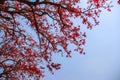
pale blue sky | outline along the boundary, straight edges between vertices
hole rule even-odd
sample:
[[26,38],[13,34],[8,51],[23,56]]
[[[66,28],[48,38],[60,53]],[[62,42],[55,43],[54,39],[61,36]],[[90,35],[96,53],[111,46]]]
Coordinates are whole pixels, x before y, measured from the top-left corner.
[[[80,55],[77,53],[73,53],[73,54],[72,58],[61,58],[60,55],[57,57],[55,57],[58,62],[62,63],[62,67],[61,70],[57,71],[56,70],[54,75],[52,75],[48,72],[46,73],[46,77],[41,80],[120,80],[120,43],[120,6],[113,0],[114,2],[114,8],[112,8],[112,12],[108,12],[104,11],[101,15],[100,21],[101,21],[100,25],[95,27],[91,30],[87,30],[87,42],[85,46],[85,49],[87,54],[85,55]],[[71,47],[72,49],[72,46]]]

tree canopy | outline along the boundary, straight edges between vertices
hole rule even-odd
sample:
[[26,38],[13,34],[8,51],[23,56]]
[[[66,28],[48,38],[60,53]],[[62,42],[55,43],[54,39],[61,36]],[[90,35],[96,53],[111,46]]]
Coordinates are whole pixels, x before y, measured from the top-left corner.
[[[85,44],[86,33],[81,31],[81,24],[82,24],[86,25],[88,29],[92,29],[93,27],[94,26],[99,25],[99,21],[97,20],[99,17],[103,9],[105,9],[109,11],[112,6],[110,1],[108,0],[88,0],[85,5],[87,5],[85,7],[81,6],[82,2],[82,0],[33,0],[35,1],[29,0],[0,0],[0,79],[12,80],[16,80],[18,79],[23,80],[27,80],[33,78],[36,80],[42,79],[40,78],[44,76],[44,72],[46,68],[47,69],[52,73],[54,68],[56,70],[60,69],[61,64],[57,63],[55,63],[52,59],[52,55],[64,53],[67,57],[71,57],[71,51],[68,47],[70,43],[71,44],[75,45],[75,47],[74,51],[76,51],[81,54],[85,54],[83,47]],[[72,19],[79,19],[79,20],[80,25],[76,26]],[[117,2],[120,3],[120,1]]]

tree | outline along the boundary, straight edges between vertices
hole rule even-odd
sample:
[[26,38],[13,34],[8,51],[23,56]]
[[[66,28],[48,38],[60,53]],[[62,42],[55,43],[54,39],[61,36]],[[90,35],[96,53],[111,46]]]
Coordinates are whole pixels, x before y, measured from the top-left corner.
[[81,31],[81,27],[80,25],[76,26],[72,20],[73,19],[79,19],[82,24],[86,25],[88,29],[92,29],[93,26],[99,25],[99,21],[97,19],[102,11],[102,9],[106,9],[106,10],[110,11],[111,6],[111,2],[107,0],[88,0],[87,5],[84,9],[81,5],[80,5],[82,1],[78,0],[57,0],[59,1],[51,0],[34,0],[36,1],[28,0],[0,0],[0,79],[13,80],[19,79],[22,80],[26,80],[30,78],[34,78],[36,80],[42,79],[40,78],[44,76],[44,69],[48,68],[50,72],[53,72],[53,69],[57,69],[56,70],[60,69],[61,64],[53,62],[52,60],[52,56],[56,53],[60,55],[63,51],[67,57],[71,57],[71,51],[68,47],[70,43],[75,45],[76,46],[74,50],[80,53],[81,54],[85,54],[83,47],[85,44],[86,33]]

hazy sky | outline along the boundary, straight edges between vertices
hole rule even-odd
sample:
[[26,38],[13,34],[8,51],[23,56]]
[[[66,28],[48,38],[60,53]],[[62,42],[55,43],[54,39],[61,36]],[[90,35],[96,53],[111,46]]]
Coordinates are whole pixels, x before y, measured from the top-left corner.
[[[57,71],[56,70],[54,75],[52,75],[48,72],[46,75],[46,77],[41,80],[120,80],[120,25],[120,6],[114,2],[114,8],[112,8],[112,12],[108,12],[104,11],[101,15],[100,21],[101,21],[100,25],[95,27],[91,30],[87,30],[87,42],[85,46],[85,49],[87,54],[85,55],[80,55],[77,53],[73,53],[74,55],[69,59],[61,58],[60,56],[56,57],[56,60],[61,63],[62,63],[62,67],[61,70]],[[71,47],[72,49],[72,46]]]

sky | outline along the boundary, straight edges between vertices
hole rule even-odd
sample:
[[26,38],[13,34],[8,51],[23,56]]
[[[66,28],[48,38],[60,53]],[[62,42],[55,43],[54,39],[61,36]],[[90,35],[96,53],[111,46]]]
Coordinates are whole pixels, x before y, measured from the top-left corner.
[[[57,61],[61,63],[62,65],[61,69],[57,71],[54,72],[54,75],[50,74],[52,73],[47,72],[45,77],[41,80],[120,80],[120,43],[120,25],[119,27],[120,19],[120,5],[117,4],[116,1],[113,0],[113,3],[114,7],[112,8],[112,12],[103,11],[100,18],[100,25],[95,27],[91,30],[87,30],[87,35],[86,44],[84,48],[86,52],[86,55],[81,55],[77,53],[73,52],[72,58],[68,58],[62,57],[61,59],[60,55],[57,57],[55,57]],[[74,46],[70,46],[71,48]]]

